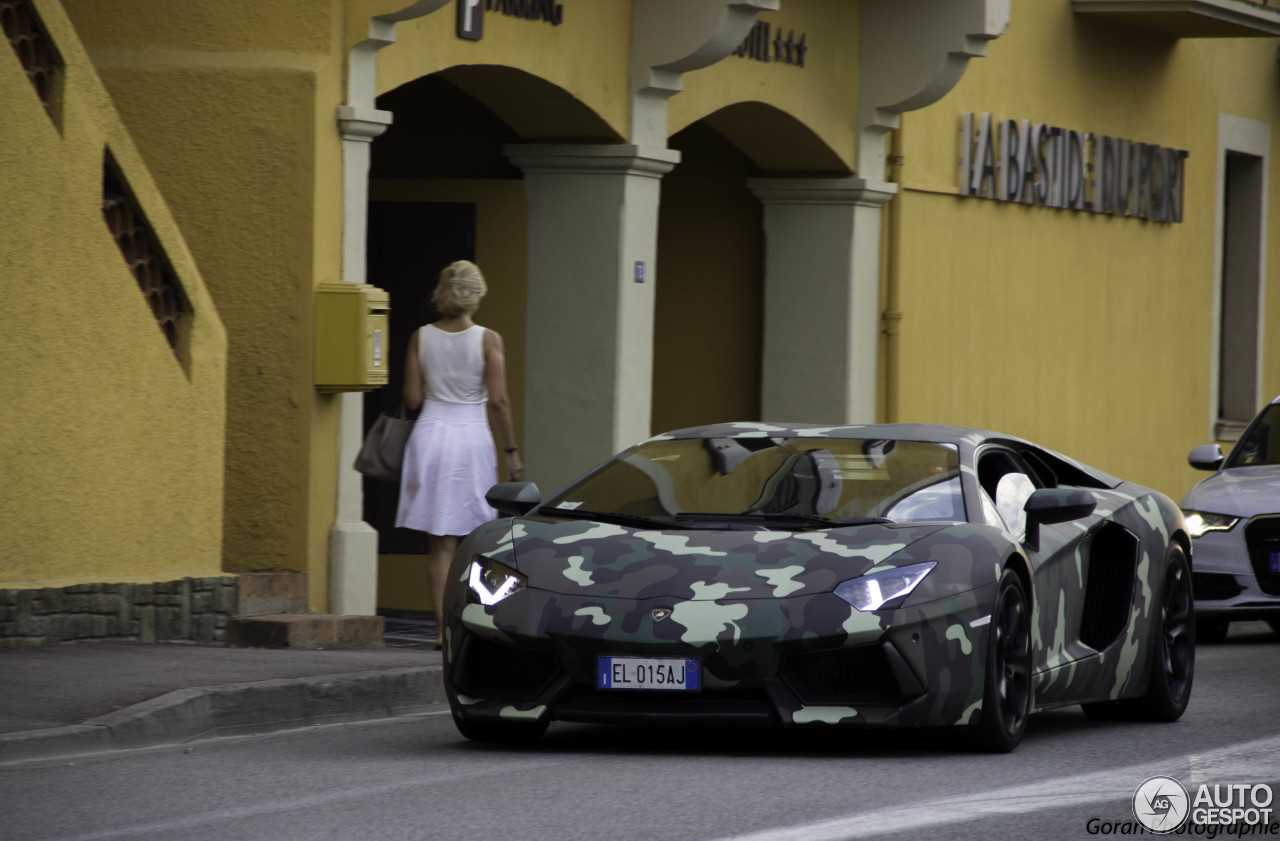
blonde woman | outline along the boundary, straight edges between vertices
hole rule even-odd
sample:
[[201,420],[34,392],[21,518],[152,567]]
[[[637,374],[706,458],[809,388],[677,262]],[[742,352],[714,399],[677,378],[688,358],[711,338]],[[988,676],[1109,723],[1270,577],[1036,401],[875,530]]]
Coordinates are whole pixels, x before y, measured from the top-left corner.
[[456,261],[443,270],[431,300],[442,318],[419,329],[411,339],[407,354],[402,396],[409,409],[422,408],[405,450],[396,525],[428,533],[428,574],[437,621],[436,650],[441,648],[443,591],[448,568],[462,536],[498,515],[483,498],[497,480],[496,460],[489,421],[501,440],[510,481],[519,481],[524,473],[515,442],[506,385],[503,343],[499,334],[474,323],[473,318],[488,288],[478,267],[469,261]]

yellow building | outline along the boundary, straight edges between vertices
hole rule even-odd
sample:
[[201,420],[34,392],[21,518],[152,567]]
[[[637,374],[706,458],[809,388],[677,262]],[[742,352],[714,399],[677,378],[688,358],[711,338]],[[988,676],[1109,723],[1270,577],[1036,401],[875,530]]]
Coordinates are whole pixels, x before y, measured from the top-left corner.
[[[1270,125],[1280,116],[1275,62],[1280,11],[1249,0],[1146,4],[1120,0],[495,0],[0,0],[0,18],[12,49],[0,62],[0,261],[5,289],[0,324],[0,647],[88,637],[221,641],[232,616],[283,609],[357,615],[428,605],[419,536],[390,528],[396,490],[361,478],[350,466],[367,424],[397,404],[402,355],[441,265],[475,258],[491,286],[478,320],[504,335],[515,417],[529,478],[549,490],[652,431],[725,420],[950,422],[1017,433],[1178,498],[1195,479],[1184,458],[1192,445],[1229,438],[1262,401],[1280,392],[1274,337],[1280,294],[1267,294]],[[242,585],[264,573],[283,588],[279,599]]]

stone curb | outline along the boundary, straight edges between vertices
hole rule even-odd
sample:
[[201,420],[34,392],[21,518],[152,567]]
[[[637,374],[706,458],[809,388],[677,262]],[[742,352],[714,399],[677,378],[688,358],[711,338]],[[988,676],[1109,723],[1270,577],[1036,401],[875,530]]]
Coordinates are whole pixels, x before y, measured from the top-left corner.
[[114,750],[158,746],[217,736],[266,733],[315,725],[385,718],[422,712],[446,702],[441,665],[274,680],[176,690],[156,698],[74,725],[30,731],[0,734],[0,765]]

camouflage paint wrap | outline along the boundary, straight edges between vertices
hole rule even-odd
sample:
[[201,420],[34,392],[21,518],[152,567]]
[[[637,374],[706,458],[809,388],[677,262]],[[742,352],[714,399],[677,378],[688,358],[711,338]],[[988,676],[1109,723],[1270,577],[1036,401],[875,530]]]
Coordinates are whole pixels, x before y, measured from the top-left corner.
[[[720,425],[668,433],[657,438],[791,437],[898,439],[954,444],[958,449],[968,522],[891,523],[822,528],[645,528],[561,517],[547,508],[485,524],[464,540],[451,568],[445,606],[445,683],[455,717],[480,722],[550,720],[641,721],[724,716],[743,710],[774,724],[912,727],[969,725],[981,711],[993,607],[1001,574],[1010,566],[1022,576],[1031,606],[1035,708],[1138,696],[1145,692],[1159,620],[1160,588],[1171,542],[1188,545],[1180,510],[1166,498],[1010,436],[936,425],[816,426],[750,423]],[[982,506],[977,464],[992,447],[1030,454],[1093,495],[1097,507],[1088,517],[1039,528],[1039,545],[1034,550],[991,521]],[[702,688],[698,693],[595,689],[597,655],[696,656],[701,660]],[[889,671],[895,691],[818,698],[798,687],[795,664],[834,653],[863,654]],[[536,691],[504,694],[499,684],[483,696],[465,691],[464,649],[478,639],[515,664],[524,653],[549,666]],[[1088,573],[1100,564],[1120,564],[1134,575],[1128,602],[1111,606],[1120,630],[1100,651],[1080,640]],[[833,592],[838,584],[874,572],[925,562],[937,564],[897,609],[861,612]],[[525,577],[523,589],[489,607],[469,596],[468,578],[474,557],[489,559]]]

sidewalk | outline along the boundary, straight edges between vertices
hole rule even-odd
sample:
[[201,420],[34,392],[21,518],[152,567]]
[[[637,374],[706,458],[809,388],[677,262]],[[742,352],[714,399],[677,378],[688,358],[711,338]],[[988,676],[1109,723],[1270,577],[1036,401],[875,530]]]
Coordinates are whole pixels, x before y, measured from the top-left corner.
[[426,640],[394,631],[389,621],[386,648],[307,650],[280,648],[240,648],[165,644],[91,643],[0,651],[0,764],[110,750],[176,743],[210,736],[268,732],[317,724],[371,719],[420,712],[444,704],[441,656]]

